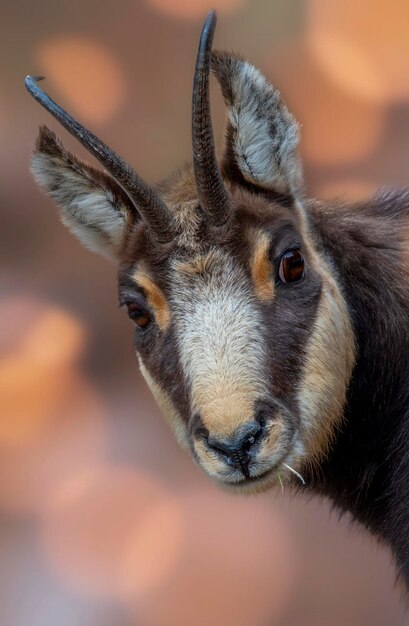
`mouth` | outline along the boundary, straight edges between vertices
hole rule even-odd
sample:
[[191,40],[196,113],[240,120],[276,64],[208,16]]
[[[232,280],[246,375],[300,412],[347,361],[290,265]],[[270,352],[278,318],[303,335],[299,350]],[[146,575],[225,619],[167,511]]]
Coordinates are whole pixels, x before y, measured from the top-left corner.
[[287,474],[285,467],[296,473],[293,469],[288,467],[287,462],[291,457],[294,446],[294,441],[297,434],[293,431],[283,447],[283,443],[281,449],[274,454],[275,458],[271,459],[269,466],[265,470],[265,459],[264,462],[264,469],[262,466],[257,468],[257,461],[253,467],[253,472],[260,471],[251,475],[251,470],[249,475],[237,475],[227,480],[223,481],[226,486],[230,487],[234,490],[253,492],[255,491],[260,492],[271,487],[275,484],[282,484],[281,472],[283,471]]
[[238,485],[247,484],[255,484],[259,482],[272,475],[274,468],[269,468],[271,469],[267,470],[260,474],[255,476],[252,476],[245,478],[237,483]]
[[225,480],[221,481],[224,487],[230,488],[233,490],[242,490],[248,488],[252,490],[255,488],[266,488],[272,485],[272,484],[276,479],[278,465],[275,466],[257,475],[248,477],[243,477],[242,479],[234,481],[227,481]]
[[292,458],[294,454],[297,441],[297,429],[290,418],[285,419],[287,414],[281,407],[279,415],[269,422],[270,429],[266,429],[264,437],[259,441],[254,442],[254,435],[249,450],[243,446],[243,463],[239,453],[233,454],[230,448],[215,445],[207,439],[205,443],[199,440],[192,447],[193,457],[199,466],[214,480],[223,488],[233,491],[245,493],[252,493],[261,492],[282,483],[282,473],[287,476],[289,471],[296,475],[303,482],[302,477],[286,463],[293,463]]
[[218,480],[224,487],[243,492],[247,491],[250,493],[261,492],[277,484],[283,485],[281,474],[284,470],[284,474],[288,475],[288,470],[297,476],[298,480],[305,484],[304,480],[300,474],[288,465],[291,457],[291,444],[288,450],[282,453],[278,459],[276,458],[273,464],[267,469],[259,473],[252,476],[235,476],[234,478]]
[[290,476],[294,481],[294,477],[296,477],[296,482],[305,488],[306,482],[301,473],[293,468],[289,463],[291,459],[284,457],[284,459],[265,471],[255,476],[243,478],[237,481],[223,481],[224,486],[233,490],[237,489],[238,490],[245,493],[261,492],[268,489],[274,485],[280,484],[283,491],[283,479],[281,474],[282,470],[284,478],[288,478]]

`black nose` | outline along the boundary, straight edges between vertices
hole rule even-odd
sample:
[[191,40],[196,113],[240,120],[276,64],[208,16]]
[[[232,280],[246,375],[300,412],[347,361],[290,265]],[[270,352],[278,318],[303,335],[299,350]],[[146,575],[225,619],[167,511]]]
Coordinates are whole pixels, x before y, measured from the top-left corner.
[[227,440],[221,440],[208,435],[207,439],[207,443],[210,448],[219,454],[225,457],[226,462],[230,465],[240,469],[246,478],[250,478],[249,465],[252,459],[252,452],[255,446],[263,436],[264,430],[261,423],[255,421],[239,429],[235,435]]

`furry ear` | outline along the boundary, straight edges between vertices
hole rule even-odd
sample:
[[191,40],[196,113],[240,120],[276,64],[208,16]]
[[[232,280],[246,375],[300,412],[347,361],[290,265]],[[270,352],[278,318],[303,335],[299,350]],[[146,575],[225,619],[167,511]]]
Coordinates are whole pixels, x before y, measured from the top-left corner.
[[262,73],[250,64],[234,54],[214,51],[212,55],[212,63],[211,68],[219,83],[228,109],[228,118],[226,134],[226,145],[223,165],[226,175],[233,178],[242,177],[246,181],[265,189],[283,194],[296,195],[302,183],[301,165],[298,158],[297,151],[299,140],[299,128],[298,124],[281,99],[279,92],[274,89]]
[[36,181],[54,200],[61,210],[62,221],[81,241],[86,246],[112,259],[117,257],[128,226],[135,221],[135,209],[126,194],[111,176],[84,163],[67,151],[53,132],[45,126],[41,126],[31,164],[31,170]]

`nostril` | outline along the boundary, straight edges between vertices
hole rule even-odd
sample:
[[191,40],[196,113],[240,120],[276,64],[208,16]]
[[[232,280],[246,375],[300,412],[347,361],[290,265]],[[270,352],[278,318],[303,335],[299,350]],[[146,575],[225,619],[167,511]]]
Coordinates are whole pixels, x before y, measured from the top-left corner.
[[196,429],[194,433],[194,434],[197,439],[201,439],[206,441],[208,443],[209,433],[208,429],[202,426],[201,426],[197,428]]
[[228,441],[222,441],[211,436],[207,432],[206,442],[209,447],[215,451],[227,457],[233,457],[238,454],[246,456],[250,453],[251,448],[263,437],[264,431],[263,427],[258,422],[254,421],[251,425],[247,427],[245,433],[242,432],[233,437]]
[[256,441],[256,437],[255,435],[251,435],[244,440],[240,448],[241,451],[245,453],[249,452],[251,448],[255,443]]
[[261,411],[258,411],[257,416],[256,414],[255,420],[259,426],[263,429],[265,428],[267,420],[267,417],[265,411]]
[[258,441],[263,434],[265,422],[263,424],[256,420],[249,430],[244,438],[242,446],[250,447]]
[[233,449],[231,445],[218,440],[212,437],[208,436],[206,440],[209,447],[221,454],[229,456],[232,453]]

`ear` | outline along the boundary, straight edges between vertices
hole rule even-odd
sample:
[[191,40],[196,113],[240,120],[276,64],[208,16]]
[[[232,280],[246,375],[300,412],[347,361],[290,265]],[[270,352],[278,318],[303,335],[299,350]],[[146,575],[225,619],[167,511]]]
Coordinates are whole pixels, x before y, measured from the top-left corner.
[[53,132],[43,125],[40,130],[31,164],[31,170],[36,181],[54,200],[61,210],[62,221],[81,241],[85,246],[112,259],[117,258],[128,226],[135,221],[135,209],[126,194],[111,176],[84,163],[67,151]]
[[298,124],[281,99],[279,92],[274,89],[262,73],[250,64],[236,55],[222,52],[213,52],[211,68],[219,83],[228,109],[228,119],[226,133],[226,142],[223,166],[226,175],[233,178],[242,177],[246,181],[262,188],[284,194],[296,195],[302,183],[301,165],[297,153],[299,138],[299,128]]

